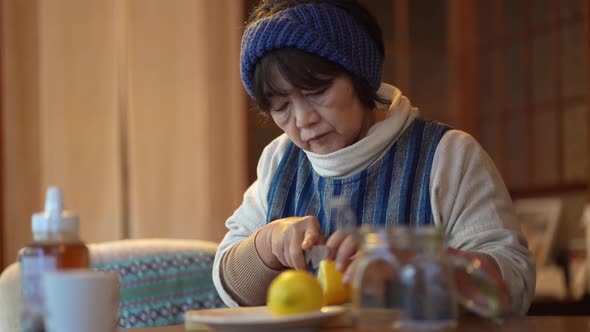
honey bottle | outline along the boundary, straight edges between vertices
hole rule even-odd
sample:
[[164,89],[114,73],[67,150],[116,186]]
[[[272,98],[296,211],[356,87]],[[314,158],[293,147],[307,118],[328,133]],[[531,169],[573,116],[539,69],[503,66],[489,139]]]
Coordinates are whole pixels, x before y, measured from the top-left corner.
[[41,283],[43,274],[48,271],[71,269],[85,269],[90,268],[89,250],[79,236],[79,220],[78,215],[71,211],[64,210],[63,196],[61,190],[56,187],[49,187],[46,194],[45,211],[33,214],[32,219],[32,228],[33,242],[20,250],[19,255],[19,260],[21,268],[23,304],[23,310],[21,318],[21,332],[40,332],[45,331],[44,320],[44,306],[43,291]]

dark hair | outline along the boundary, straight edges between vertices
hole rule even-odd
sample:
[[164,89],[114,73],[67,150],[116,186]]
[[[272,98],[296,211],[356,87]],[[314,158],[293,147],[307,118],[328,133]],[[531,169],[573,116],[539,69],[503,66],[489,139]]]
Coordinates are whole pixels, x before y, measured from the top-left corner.
[[[253,87],[255,100],[260,110],[266,113],[270,110],[270,104],[268,98],[273,95],[280,95],[286,93],[277,88],[272,79],[271,72],[275,68],[294,86],[302,89],[313,90],[330,84],[333,79],[342,75],[347,75],[352,79],[354,90],[362,104],[369,109],[374,109],[376,101],[387,102],[379,98],[366,79],[356,76],[337,63],[325,59],[317,55],[294,48],[280,48],[267,53],[255,67],[253,78]],[[262,0],[252,11],[247,22],[248,25],[286,9],[309,3],[326,3],[344,10],[361,24],[375,43],[379,51],[384,55],[384,47],[381,29],[374,17],[357,0]]]

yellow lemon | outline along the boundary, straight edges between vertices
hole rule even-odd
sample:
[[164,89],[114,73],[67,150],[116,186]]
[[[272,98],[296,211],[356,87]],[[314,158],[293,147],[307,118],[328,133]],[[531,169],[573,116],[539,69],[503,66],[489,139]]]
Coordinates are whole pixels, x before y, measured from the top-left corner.
[[351,290],[350,285],[344,284],[342,281],[343,274],[336,269],[336,265],[334,261],[322,260],[319,265],[317,277],[322,289],[325,303],[328,305],[339,305],[351,301]]
[[267,295],[267,305],[274,316],[282,316],[295,314],[320,310],[324,304],[322,290],[317,280],[308,272],[300,270],[287,270],[278,275],[270,284]]

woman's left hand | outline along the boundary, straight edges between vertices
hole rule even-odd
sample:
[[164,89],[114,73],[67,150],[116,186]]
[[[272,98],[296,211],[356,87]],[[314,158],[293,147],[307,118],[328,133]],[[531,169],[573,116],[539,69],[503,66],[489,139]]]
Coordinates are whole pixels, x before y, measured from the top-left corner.
[[348,284],[352,279],[357,263],[355,259],[358,248],[358,244],[351,232],[339,230],[331,235],[325,244],[329,249],[330,254],[327,258],[335,260],[337,269],[344,273],[343,282]]

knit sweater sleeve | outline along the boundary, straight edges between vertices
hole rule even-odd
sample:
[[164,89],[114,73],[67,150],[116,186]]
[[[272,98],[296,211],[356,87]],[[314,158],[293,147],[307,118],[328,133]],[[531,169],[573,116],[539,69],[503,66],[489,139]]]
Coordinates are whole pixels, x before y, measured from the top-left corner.
[[257,179],[245,192],[242,204],[238,208],[226,222],[227,232],[224,238],[220,243],[214,261],[212,274],[214,285],[224,303],[231,307],[243,305],[260,305],[264,304],[267,286],[274,277],[280,272],[267,267],[260,258],[255,247],[255,238],[257,230],[265,225],[268,208],[267,196],[269,191],[270,183],[289,142],[287,136],[283,134],[269,144],[264,150],[260,158],[257,168]]
[[450,246],[462,250],[487,254],[495,260],[510,291],[513,305],[509,312],[516,314],[525,314],[530,305],[535,287],[535,263],[532,253],[528,250],[526,241],[521,232],[519,223],[514,212],[511,199],[501,177],[490,158],[472,136],[457,130],[451,130],[444,135],[439,144],[433,160],[431,179],[431,199],[435,221],[443,227]]

